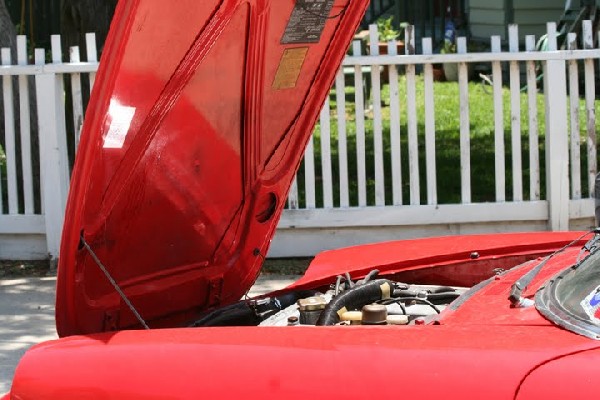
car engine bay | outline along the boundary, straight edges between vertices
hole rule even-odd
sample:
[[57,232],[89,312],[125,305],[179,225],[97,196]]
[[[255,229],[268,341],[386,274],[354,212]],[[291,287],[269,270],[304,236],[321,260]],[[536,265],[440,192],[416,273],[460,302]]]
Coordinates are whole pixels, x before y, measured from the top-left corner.
[[468,290],[468,288],[433,285],[408,284],[378,277],[379,271],[373,270],[362,279],[353,281],[348,273],[339,276],[324,290],[302,290],[288,293],[273,297],[262,297],[255,299],[244,300],[208,313],[193,323],[193,327],[220,326],[332,326],[377,325],[419,325],[431,323],[451,303]]

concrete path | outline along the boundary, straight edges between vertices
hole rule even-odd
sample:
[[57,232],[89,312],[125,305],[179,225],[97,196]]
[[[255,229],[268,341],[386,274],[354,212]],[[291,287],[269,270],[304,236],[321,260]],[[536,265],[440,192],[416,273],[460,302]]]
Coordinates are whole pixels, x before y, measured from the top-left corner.
[[54,322],[54,307],[55,277],[47,278],[29,278],[0,280],[0,393],[8,392],[16,365],[27,349],[34,344],[44,341],[53,339],[57,337]]
[[[37,343],[57,338],[54,321],[54,307],[56,278],[52,277],[45,278],[0,279],[0,395],[9,391],[16,366],[18,362],[28,348]],[[254,296],[285,287],[296,280],[298,276],[274,275],[262,275],[251,290],[249,295]]]

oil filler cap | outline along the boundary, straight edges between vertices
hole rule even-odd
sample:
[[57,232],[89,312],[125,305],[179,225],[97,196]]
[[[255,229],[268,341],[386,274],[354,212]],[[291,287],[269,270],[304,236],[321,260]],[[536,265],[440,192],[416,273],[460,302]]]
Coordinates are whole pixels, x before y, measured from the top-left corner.
[[365,305],[362,309],[362,325],[385,325],[387,318],[387,309],[384,305],[378,304],[373,304],[369,305]]
[[322,296],[315,296],[309,297],[304,299],[298,300],[297,304],[298,304],[300,311],[310,311],[323,310],[327,304],[326,299]]

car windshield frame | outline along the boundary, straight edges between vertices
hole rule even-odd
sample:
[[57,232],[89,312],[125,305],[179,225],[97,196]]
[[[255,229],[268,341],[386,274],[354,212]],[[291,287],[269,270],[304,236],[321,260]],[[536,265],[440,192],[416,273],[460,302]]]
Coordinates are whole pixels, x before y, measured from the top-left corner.
[[600,251],[592,251],[587,257],[554,277],[535,294],[535,307],[544,317],[559,326],[573,332],[595,340],[600,340],[600,318],[594,316],[594,310],[599,316],[600,304]]

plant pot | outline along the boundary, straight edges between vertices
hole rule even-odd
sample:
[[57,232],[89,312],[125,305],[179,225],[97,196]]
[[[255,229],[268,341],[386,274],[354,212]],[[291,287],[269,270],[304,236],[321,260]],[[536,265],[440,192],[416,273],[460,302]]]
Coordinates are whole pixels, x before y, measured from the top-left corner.
[[436,81],[444,81],[445,79],[444,70],[442,65],[434,65],[433,70],[433,80]]
[[455,82],[458,81],[458,63],[444,63],[443,65],[443,69],[446,80]]
[[[379,42],[378,45],[379,55],[388,55],[388,43],[386,42]],[[405,45],[403,41],[398,40],[397,42],[396,40],[397,55],[404,55],[405,51]]]
[[[458,82],[458,71],[459,63],[444,63],[443,66],[444,74],[447,81],[451,81]],[[473,77],[473,64],[467,63],[467,80],[471,80]]]

